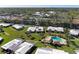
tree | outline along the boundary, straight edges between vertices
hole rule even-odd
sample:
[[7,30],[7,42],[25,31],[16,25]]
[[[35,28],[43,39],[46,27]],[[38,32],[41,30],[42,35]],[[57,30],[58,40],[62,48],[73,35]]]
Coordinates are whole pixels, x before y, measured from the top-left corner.
[[77,16],[77,12],[73,10],[71,10],[68,12],[68,16],[70,17],[68,17],[70,20],[70,28],[74,27],[72,26],[73,24],[73,19]]

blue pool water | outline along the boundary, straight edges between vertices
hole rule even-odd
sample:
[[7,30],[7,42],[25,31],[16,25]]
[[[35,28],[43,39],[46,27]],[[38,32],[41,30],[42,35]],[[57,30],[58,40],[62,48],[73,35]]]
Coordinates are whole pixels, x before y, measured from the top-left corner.
[[61,38],[57,36],[55,36],[51,38],[52,40],[59,41],[61,40]]

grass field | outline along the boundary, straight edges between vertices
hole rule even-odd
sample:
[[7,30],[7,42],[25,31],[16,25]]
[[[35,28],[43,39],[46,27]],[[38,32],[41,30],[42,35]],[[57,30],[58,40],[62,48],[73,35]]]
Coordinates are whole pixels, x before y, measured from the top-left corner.
[[[41,43],[41,41],[44,35],[45,37],[51,34],[47,33],[49,32],[41,33],[31,33],[29,37],[26,33],[28,26],[27,26],[22,30],[17,30],[10,26],[11,27],[3,28],[4,32],[2,32],[0,33],[0,37],[3,37],[4,40],[0,45],[1,46],[10,41],[16,38],[23,38],[24,40],[34,42],[37,48],[38,47],[49,47],[58,49],[63,50],[70,53],[76,53],[74,51],[77,47],[78,49],[79,43],[79,39],[78,38],[74,39],[72,39],[74,40],[69,43],[69,46],[65,46],[59,47],[58,46],[56,47],[52,45],[48,44],[47,46],[45,44]],[[58,34],[62,34],[60,33],[56,33],[58,32],[54,33],[52,31],[52,35]],[[63,37],[67,37],[65,36],[67,35],[63,34],[62,33]],[[0,48],[0,54],[4,53],[3,52],[2,53]],[[71,38],[70,40],[72,40]],[[35,51],[35,50],[34,49],[34,51]]]

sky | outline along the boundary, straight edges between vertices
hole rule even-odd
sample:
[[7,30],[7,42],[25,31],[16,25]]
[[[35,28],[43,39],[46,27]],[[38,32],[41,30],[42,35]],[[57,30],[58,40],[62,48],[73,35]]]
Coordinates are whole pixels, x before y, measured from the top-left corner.
[[37,8],[44,8],[42,7],[49,8],[79,8],[79,5],[0,5],[0,8],[9,8],[7,7],[12,8],[32,8],[30,7]]
[[78,1],[79,3],[79,0],[0,0],[0,5],[74,5],[72,4],[77,5],[79,5]]

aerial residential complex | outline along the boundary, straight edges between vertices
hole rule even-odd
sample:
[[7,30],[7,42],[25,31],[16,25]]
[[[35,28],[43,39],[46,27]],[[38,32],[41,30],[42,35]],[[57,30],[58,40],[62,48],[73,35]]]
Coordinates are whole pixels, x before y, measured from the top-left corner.
[[0,54],[78,54],[79,52],[79,8],[0,8]]

